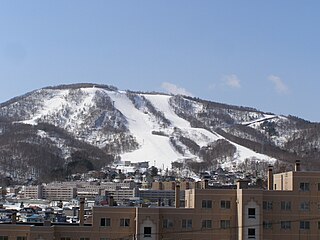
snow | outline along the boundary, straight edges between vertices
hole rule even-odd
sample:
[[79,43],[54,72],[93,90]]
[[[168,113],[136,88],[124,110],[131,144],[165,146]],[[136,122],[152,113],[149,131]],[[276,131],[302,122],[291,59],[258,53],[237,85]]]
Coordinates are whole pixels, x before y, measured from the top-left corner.
[[[71,109],[68,118],[58,115],[62,118],[60,126],[84,140],[102,147],[102,143],[108,140],[106,135],[105,135],[97,129],[92,129],[84,134],[83,130],[83,126],[86,116],[90,116],[89,110],[93,104],[93,100],[98,91],[106,93],[114,103],[114,107],[120,111],[125,117],[128,122],[128,128],[140,146],[140,148],[134,151],[125,153],[121,155],[121,160],[135,162],[149,161],[150,166],[154,165],[161,169],[170,168],[173,161],[182,160],[188,158],[199,160],[198,156],[193,155],[187,150],[184,155],[177,152],[171,144],[169,136],[173,136],[175,128],[179,129],[182,135],[196,142],[201,147],[205,146],[209,143],[224,138],[216,133],[200,128],[193,128],[188,121],[178,116],[171,107],[169,103],[171,96],[156,94],[140,94],[144,97],[171,122],[170,126],[166,128],[159,123],[153,115],[144,109],[137,109],[127,96],[125,91],[110,91],[94,87],[96,88],[81,88],[81,95],[77,101],[68,101],[69,90],[50,90],[53,94],[46,98],[33,116],[23,122],[29,124],[36,124],[39,119],[45,116],[52,116],[65,109]],[[243,161],[247,158],[255,157],[262,160],[269,161],[275,161],[265,155],[257,153],[249,149],[229,141],[231,143],[237,147],[237,156],[235,156],[234,162],[239,163]],[[243,122],[242,124],[253,126],[261,121],[274,119],[280,116],[266,114],[261,118],[248,122]],[[151,131],[161,131],[167,134],[168,136],[153,135]],[[203,106],[197,102],[195,106],[195,111],[200,111]],[[38,134],[43,137],[47,137],[45,132],[39,131]],[[225,165],[230,167],[234,163],[228,162]],[[51,139],[58,144],[60,139]]]
[[275,119],[273,118],[278,118],[278,116],[276,115],[272,115],[264,114],[264,117],[253,120],[252,121],[244,122],[240,123],[243,125],[250,125],[256,123],[262,122],[268,120]]
[[[130,100],[126,96],[124,93],[116,92],[109,92],[108,94],[114,102],[116,107],[127,119],[129,123],[129,128],[133,136],[135,136],[141,147],[137,150],[127,153],[121,155],[122,160],[134,162],[149,161],[150,166],[151,164],[163,169],[171,167],[171,162],[187,158],[197,158],[197,157],[189,153],[183,156],[174,150],[169,141],[169,138],[165,136],[153,135],[151,130],[158,130],[160,129],[166,132],[172,133],[174,127],[178,127],[181,131],[182,135],[191,139],[197,143],[200,147],[205,146],[210,142],[213,142],[219,139],[225,139],[221,136],[204,129],[196,128],[192,128],[189,122],[181,118],[175,114],[169,103],[170,96],[164,95],[156,95],[144,94],[143,96],[153,104],[157,110],[161,111],[172,124],[171,128],[165,129],[161,129],[161,126],[147,114],[135,108]],[[274,161],[265,155],[257,153],[240,145],[232,143],[237,147],[239,156],[236,161],[241,163],[244,159],[254,157],[268,161]],[[232,163],[230,163],[230,168]]]
[[63,101],[63,97],[66,93],[69,90],[59,90],[61,91],[56,91],[56,95],[53,98],[49,99],[45,99],[44,104],[42,108],[38,113],[34,115],[32,119],[27,120],[23,121],[23,123],[28,124],[35,125],[37,124],[37,120],[43,116],[48,115],[53,112],[57,109],[60,109],[64,102],[66,101]]
[[156,108],[165,114],[165,117],[173,123],[173,125],[178,126],[181,128],[186,128],[190,127],[190,123],[187,121],[177,116],[172,109],[169,104],[169,100],[171,97],[172,96],[160,95],[153,95],[145,94],[144,97],[150,101]]
[[[43,99],[44,102],[42,107],[32,118],[28,120],[22,121],[24,123],[33,125],[37,124],[37,121],[43,116],[48,116],[59,111],[59,110],[63,109],[63,107],[67,105],[72,109],[84,109],[92,104],[92,100],[97,89],[95,88],[83,88],[80,90],[86,93],[87,93],[85,97],[81,99],[81,103],[78,105],[72,102],[67,100],[66,96],[69,94],[69,90],[53,90],[51,91],[55,91],[55,95],[51,98],[47,99]],[[76,114],[77,111],[74,111],[70,118],[71,119],[75,120],[75,119],[79,120],[79,119]]]
[[140,145],[141,146],[138,150],[120,155],[124,161],[140,162],[143,161],[149,161],[149,165],[155,165],[161,167],[170,167],[171,161],[174,161],[181,157],[180,155],[174,151],[170,145],[169,140],[167,137],[156,135],[154,135],[150,132],[154,129],[159,129],[160,127],[158,123],[154,121],[152,121],[149,115],[135,108],[131,101],[127,98],[125,94],[117,92],[109,92],[108,94],[114,102],[115,107],[127,118],[129,126],[130,131]]
[[193,128],[189,127],[191,128],[186,128],[182,129],[182,132],[183,136],[188,138],[196,142],[200,147],[205,146],[210,142],[213,142],[223,138],[223,137],[215,133],[209,132],[208,130],[199,128]]

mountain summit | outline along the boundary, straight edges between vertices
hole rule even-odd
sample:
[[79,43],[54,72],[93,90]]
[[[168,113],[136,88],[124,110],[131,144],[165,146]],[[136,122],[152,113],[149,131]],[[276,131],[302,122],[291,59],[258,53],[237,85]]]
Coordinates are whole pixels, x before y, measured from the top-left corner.
[[73,84],[39,89],[0,104],[0,148],[1,162],[0,173],[13,178],[30,179],[42,181],[46,179],[56,179],[73,172],[98,169],[116,160],[138,162],[147,161],[161,169],[177,166],[194,170],[213,169],[220,167],[236,170],[240,167],[263,162],[267,164],[279,160],[290,163],[299,158],[316,168],[319,155],[319,124],[313,123],[291,116],[281,116],[256,110],[252,108],[228,105],[180,95],[170,95],[159,93],[147,93],[119,90],[114,86],[89,84]]

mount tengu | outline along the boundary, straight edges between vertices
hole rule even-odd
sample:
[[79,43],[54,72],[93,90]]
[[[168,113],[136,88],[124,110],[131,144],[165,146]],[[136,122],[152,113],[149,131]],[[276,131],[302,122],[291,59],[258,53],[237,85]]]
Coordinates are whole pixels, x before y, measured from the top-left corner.
[[222,167],[233,170],[275,161],[287,169],[295,160],[300,159],[308,169],[319,169],[320,143],[320,125],[292,116],[283,116],[263,112],[252,108],[223,104],[186,96],[126,91],[120,91],[114,86],[91,84],[73,84],[39,89],[0,104],[0,176],[7,181],[23,183],[27,181],[42,182],[65,178],[68,174],[85,172],[89,170],[98,170],[116,160],[147,161],[161,169],[170,168],[188,169],[195,172]]

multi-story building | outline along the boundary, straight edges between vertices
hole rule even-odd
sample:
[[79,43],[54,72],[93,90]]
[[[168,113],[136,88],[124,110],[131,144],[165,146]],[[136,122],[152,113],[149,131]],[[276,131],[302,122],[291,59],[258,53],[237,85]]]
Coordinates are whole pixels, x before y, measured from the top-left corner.
[[62,185],[39,185],[37,186],[28,186],[23,188],[24,197],[27,198],[42,199],[55,200],[59,200],[68,201],[76,197],[77,190],[75,187]]
[[268,173],[268,189],[250,187],[248,180],[239,180],[235,188],[223,189],[210,189],[205,185],[201,188],[185,190],[184,207],[180,207],[180,190],[178,185],[175,192],[175,207],[94,207],[92,221],[89,225],[85,224],[82,218],[79,225],[54,225],[44,226],[12,224],[0,224],[0,238],[9,240],[24,237],[29,240],[38,239],[57,239],[62,240],[89,239],[93,240],[114,239],[146,239],[150,240],[171,239],[188,240],[223,239],[248,240],[252,239],[261,240],[292,239],[307,240],[320,239],[320,172],[308,172],[300,171],[300,166],[297,162],[295,171],[286,172],[273,175],[271,167]]
[[24,198],[41,199],[43,198],[43,192],[42,194],[43,188],[43,186],[41,185],[38,185],[34,186],[23,186],[22,188],[23,196]]
[[61,186],[47,186],[43,188],[43,195],[42,195],[44,199],[53,200],[57,200],[68,201],[71,199],[75,198],[77,193],[76,189],[77,188],[65,186],[67,187]]
[[137,185],[133,182],[123,182],[119,183],[109,182],[103,182],[99,185],[86,182],[53,182],[55,183],[32,186],[24,186],[22,189],[24,199],[25,198],[41,199],[69,201],[76,197],[84,197],[89,199],[93,199],[97,196],[105,195],[105,190],[115,195],[115,200],[119,201],[128,196],[133,197],[134,195],[134,189]]

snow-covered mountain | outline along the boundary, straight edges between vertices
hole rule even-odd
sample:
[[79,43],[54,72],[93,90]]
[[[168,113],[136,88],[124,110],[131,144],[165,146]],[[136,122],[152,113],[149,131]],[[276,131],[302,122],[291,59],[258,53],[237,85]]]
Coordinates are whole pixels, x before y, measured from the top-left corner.
[[[179,95],[169,95],[158,93],[146,93],[126,91],[121,91],[114,87],[105,85],[83,84],[75,84],[40,89],[13,99],[0,105],[0,150],[16,161],[23,160],[22,153],[9,143],[27,143],[31,146],[42,146],[43,142],[56,150],[50,153],[61,161],[51,166],[54,170],[65,169],[71,163],[75,162],[75,155],[93,168],[100,167],[108,163],[111,158],[135,162],[148,161],[159,168],[171,168],[172,163],[180,164],[185,167],[197,164],[205,168],[215,168],[219,166],[231,169],[235,169],[249,162],[273,162],[277,159],[288,160],[307,157],[299,152],[318,148],[319,138],[312,136],[313,141],[311,145],[287,147],[300,139],[304,132],[319,125],[290,116],[286,117],[259,111],[255,109],[227,105]],[[26,166],[34,172],[39,172],[38,166],[42,160],[32,161],[28,160]],[[22,129],[30,133],[13,140],[6,140],[16,132],[21,133]],[[7,166],[10,159],[3,157],[0,159]],[[91,154],[74,154],[81,152],[88,152],[88,146]],[[11,175],[16,173],[14,169]]]

